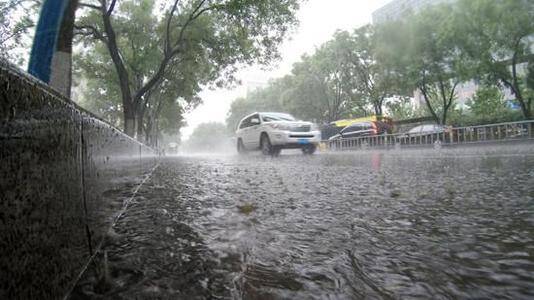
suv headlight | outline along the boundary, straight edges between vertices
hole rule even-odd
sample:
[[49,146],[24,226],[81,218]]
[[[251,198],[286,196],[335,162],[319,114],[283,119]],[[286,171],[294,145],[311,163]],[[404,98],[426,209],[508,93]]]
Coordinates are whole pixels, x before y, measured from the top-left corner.
[[311,127],[311,131],[320,131],[320,129],[318,125],[316,124],[312,124]]

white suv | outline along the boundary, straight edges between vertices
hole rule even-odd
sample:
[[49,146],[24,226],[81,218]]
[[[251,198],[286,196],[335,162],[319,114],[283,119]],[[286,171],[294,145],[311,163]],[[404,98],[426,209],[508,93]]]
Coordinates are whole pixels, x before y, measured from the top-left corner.
[[240,122],[236,131],[237,147],[238,152],[242,153],[248,150],[252,150],[261,149],[262,153],[266,155],[279,155],[282,149],[293,149],[297,148],[302,149],[303,154],[312,154],[315,152],[317,145],[321,140],[321,133],[315,125],[310,122],[298,121],[291,115],[284,113],[259,112],[251,114],[243,118]]

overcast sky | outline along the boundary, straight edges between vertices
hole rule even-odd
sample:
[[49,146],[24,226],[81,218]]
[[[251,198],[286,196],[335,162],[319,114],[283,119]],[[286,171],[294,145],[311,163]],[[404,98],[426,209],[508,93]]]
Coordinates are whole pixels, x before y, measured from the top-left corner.
[[302,6],[298,14],[300,25],[291,37],[280,48],[282,60],[267,70],[263,70],[259,67],[252,67],[241,70],[236,77],[242,81],[242,85],[232,89],[205,90],[201,94],[204,103],[185,116],[188,126],[182,129],[182,138],[186,139],[198,124],[205,122],[225,122],[230,105],[235,98],[246,95],[247,88],[258,83],[266,82],[271,78],[280,77],[291,72],[292,63],[297,62],[303,53],[313,53],[315,48],[330,39],[337,29],[350,30],[371,22],[371,15],[373,11],[391,1],[389,0],[308,0]]

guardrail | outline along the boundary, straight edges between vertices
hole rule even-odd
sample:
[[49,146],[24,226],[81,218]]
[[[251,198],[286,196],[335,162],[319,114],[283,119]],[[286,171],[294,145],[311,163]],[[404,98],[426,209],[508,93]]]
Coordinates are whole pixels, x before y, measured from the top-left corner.
[[448,145],[469,144],[491,142],[526,140],[530,140],[534,139],[534,120],[503,123],[464,127],[448,128],[441,132],[423,133],[411,134],[407,133],[397,134],[389,134],[351,138],[346,138],[324,141],[330,150],[340,150],[378,148],[395,148],[425,146],[432,146],[438,148],[444,145]]

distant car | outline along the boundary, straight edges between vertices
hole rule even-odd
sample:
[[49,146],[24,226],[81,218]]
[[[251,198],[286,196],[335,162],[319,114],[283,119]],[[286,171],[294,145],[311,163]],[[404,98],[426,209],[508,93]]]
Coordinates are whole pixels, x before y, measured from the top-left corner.
[[407,134],[408,136],[412,136],[425,135],[435,133],[441,133],[446,131],[447,127],[443,126],[444,125],[431,124],[427,124],[425,125],[420,125],[413,128],[408,131]]
[[310,122],[298,121],[290,114],[273,112],[257,112],[243,118],[239,123],[236,133],[237,151],[243,153],[248,150],[261,150],[264,155],[279,155],[282,149],[301,149],[304,154],[313,154],[317,146],[321,140],[321,134],[317,126]]
[[333,136],[329,138],[329,142],[330,141],[341,139],[358,138],[356,137],[374,136],[389,133],[391,132],[391,126],[384,122],[378,121],[369,121],[367,122],[360,122],[351,124],[340,131],[340,133]]
[[451,129],[447,126],[435,124],[426,124],[422,125],[419,125],[411,129],[404,134],[399,136],[401,144],[405,143],[414,144],[427,144],[433,142],[441,141],[442,142],[451,140],[449,134],[450,130]]

